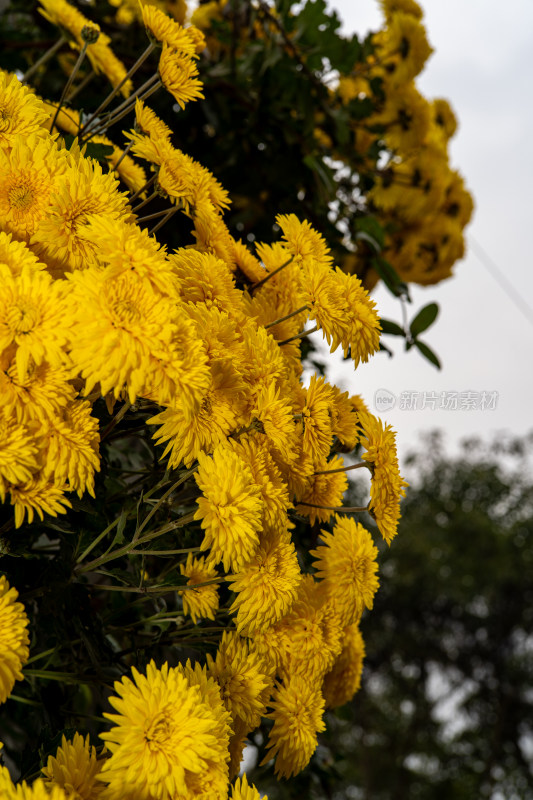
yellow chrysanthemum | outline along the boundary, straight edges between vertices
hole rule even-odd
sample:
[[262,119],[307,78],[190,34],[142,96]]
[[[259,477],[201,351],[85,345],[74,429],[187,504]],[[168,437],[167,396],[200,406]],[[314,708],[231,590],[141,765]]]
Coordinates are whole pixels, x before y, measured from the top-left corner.
[[99,25],[89,20],[77,9],[65,0],[38,0],[42,8],[38,9],[40,14],[53,24],[59,27],[64,35],[81,47],[83,43],[81,32],[84,27],[92,28],[99,32]]
[[333,667],[325,676],[322,691],[325,699],[326,707],[333,708],[341,706],[350,701],[360,686],[365,650],[364,642],[356,622],[344,630],[342,651],[335,661]]
[[191,410],[183,408],[183,404],[175,403],[164,411],[148,420],[148,424],[157,424],[161,426],[152,436],[159,443],[168,442],[162,457],[170,453],[168,464],[172,467],[179,467],[183,462],[188,468],[201,452],[210,452],[236,428],[238,411],[234,390],[235,382],[232,375],[228,376],[216,365],[211,367],[212,380],[198,408]]
[[358,621],[365,607],[369,609],[373,608],[373,597],[379,586],[377,557],[378,553],[370,534],[360,523],[356,523],[352,518],[337,515],[333,533],[321,531],[322,546],[310,551],[316,560],[313,565],[316,570],[316,577],[322,580],[326,595],[335,603],[342,624],[346,626]]
[[29,622],[23,605],[17,601],[18,593],[16,589],[10,586],[5,576],[0,576],[0,703],[5,702],[13,688],[15,681],[25,679],[21,670],[29,656],[29,639],[27,628]]
[[237,716],[248,725],[250,730],[258,726],[261,718],[265,713],[272,683],[269,670],[262,658],[247,642],[236,633],[224,631],[215,659],[208,652],[206,659],[208,673],[219,685],[223,702],[234,720]]
[[164,87],[174,98],[182,110],[189,101],[204,97],[202,90],[203,84],[198,78],[198,68],[192,59],[164,43],[159,62],[159,76]]
[[196,304],[204,304],[208,308],[215,307],[231,316],[235,315],[240,307],[241,297],[239,290],[235,286],[232,274],[226,263],[210,254],[184,248],[169,256],[169,260],[179,280],[183,298],[188,302]]
[[13,277],[7,267],[0,263],[0,354],[8,348],[14,348],[14,357],[19,381],[24,382],[31,360],[38,366],[46,360],[54,367],[60,367],[65,360],[65,349],[69,341],[71,320],[66,303],[65,285],[58,281],[53,282],[49,274],[43,271],[37,272],[29,267],[24,267],[19,276]]
[[20,484],[30,480],[33,474],[39,470],[38,449],[35,439],[35,432],[17,420],[12,410],[10,414],[5,408],[0,408],[0,501],[4,503],[7,484]]
[[331,423],[330,408],[333,398],[332,388],[324,378],[316,375],[311,376],[310,386],[302,393],[301,423],[303,428],[303,445],[305,450],[311,454],[314,463],[318,463],[324,460],[329,455],[333,440],[333,435]]
[[317,746],[317,733],[326,729],[323,721],[324,699],[314,683],[303,676],[293,675],[283,684],[278,685],[272,704],[272,711],[268,714],[275,722],[269,734],[267,754],[261,763],[266,763],[275,756],[274,771],[279,777],[288,778],[299,773],[308,763]]
[[38,271],[46,269],[46,264],[40,262],[32,251],[27,246],[24,242],[13,240],[12,235],[1,231],[0,234],[0,264],[6,265],[9,269],[13,277],[18,277],[24,268],[30,271]]
[[262,800],[268,800],[267,795],[263,794],[260,795],[258,790],[252,785],[248,784],[246,773],[244,773],[241,778],[237,778],[233,787],[232,786],[231,800]]
[[63,788],[71,800],[100,800],[105,786],[97,780],[105,759],[97,759],[96,747],[91,747],[88,734],[85,739],[81,734],[75,733],[73,739],[68,741],[63,734],[61,741],[61,745],[57,750],[55,756],[49,756],[46,765],[42,770],[47,788],[51,789],[56,786]]
[[30,786],[24,781],[16,785],[12,783],[9,773],[5,767],[0,767],[0,795],[3,800],[71,800],[72,796],[65,793],[64,789],[58,786],[49,787],[44,781],[38,779]]
[[0,147],[9,147],[18,133],[26,137],[33,133],[38,131],[47,116],[47,111],[43,106],[43,102],[26,86],[21,83],[16,75],[11,75],[0,69]]
[[316,231],[312,227],[308,221],[301,221],[294,214],[280,215],[276,216],[276,222],[283,231],[285,246],[297,264],[308,260],[329,266],[332,262],[332,258],[324,238]]
[[91,415],[90,402],[77,400],[64,407],[58,415],[49,418],[41,431],[42,438],[40,444],[45,453],[43,475],[47,475],[58,485],[67,484],[69,491],[76,491],[79,497],[87,490],[94,498],[94,473],[100,470],[98,420]]
[[202,453],[198,454],[199,467],[195,479],[203,495],[197,500],[198,508],[195,514],[195,519],[200,519],[205,532],[201,550],[211,549],[210,557],[216,563],[222,561],[225,570],[238,569],[253,556],[259,542],[258,532],[261,522],[261,500],[259,488],[254,484],[251,470],[227,444],[220,444],[214,451],[212,457]]
[[421,19],[423,15],[423,12],[421,8],[415,0],[380,0],[380,4],[387,21],[390,21],[396,13],[401,12],[411,15],[417,19]]
[[59,514],[64,514],[71,504],[64,494],[68,487],[54,484],[47,476],[38,473],[35,477],[24,483],[9,486],[11,503],[15,508],[15,527],[21,527],[26,514],[29,524],[33,521],[36,512],[42,521],[45,513],[55,517]]
[[251,416],[260,422],[260,429],[265,435],[270,445],[282,455],[282,459],[291,460],[295,425],[291,407],[273,382],[266,388],[261,391],[251,412]]
[[308,516],[311,524],[315,524],[316,521],[327,522],[332,516],[334,509],[342,505],[344,493],[348,487],[348,481],[345,473],[342,469],[344,464],[343,460],[340,456],[336,456],[329,461],[324,459],[316,464],[317,473],[307,478],[303,490],[298,496],[297,501],[302,504],[297,506],[298,513]]
[[112,390],[117,398],[125,385],[131,402],[147,391],[156,392],[163,375],[158,375],[161,365],[167,364],[173,337],[178,334],[177,313],[175,306],[170,300],[152,289],[150,283],[142,280],[130,270],[113,280],[107,280],[106,270],[89,269],[70,274],[73,287],[71,299],[76,298],[78,304],[73,332],[73,341],[70,355],[75,369],[86,381],[86,394],[99,382],[103,396]]
[[391,148],[396,149],[403,154],[420,147],[427,135],[430,123],[430,104],[412,82],[401,86],[387,94],[384,106],[379,113],[372,116],[372,123],[385,126],[384,139]]
[[18,134],[13,136],[10,148],[0,148],[0,226],[20,239],[29,239],[41,221],[48,212],[52,190],[61,180],[66,164],[65,160],[50,137],[44,137],[34,133],[29,136]]
[[220,727],[223,711],[220,700],[215,708],[198,685],[193,685],[187,679],[182,667],[170,668],[166,663],[158,670],[153,661],[148,665],[146,677],[132,667],[133,681],[126,677],[113,685],[118,696],[110,697],[110,703],[118,713],[105,715],[114,726],[110,731],[101,735],[112,754],[103,766],[102,777],[110,783],[105,795],[108,800],[172,800],[176,797],[191,798],[195,797],[192,787],[216,765],[223,769],[228,759],[229,726]]
[[127,195],[118,191],[118,183],[112,173],[104,173],[100,164],[90,159],[74,155],[71,159],[71,164],[62,176],[55,191],[51,197],[46,216],[35,231],[32,241],[38,253],[43,253],[43,258],[57,269],[68,270],[85,269],[94,259],[95,244],[84,236],[86,225],[91,215],[100,215],[110,219],[124,218],[128,216]]
[[396,87],[415,78],[421,71],[426,61],[433,51],[428,42],[425,28],[414,14],[398,11],[391,15],[386,29],[374,36],[374,42],[377,47],[377,53],[380,60],[384,65],[384,73],[390,83]]
[[[135,106],[136,126],[143,134],[147,135],[152,139],[156,141],[163,141],[171,138],[172,130],[156,115],[154,111],[141,100],[138,97],[135,102]],[[146,9],[147,5],[142,7]]]
[[73,387],[69,382],[69,376],[66,370],[62,368],[53,368],[46,360],[37,366],[32,358],[27,367],[23,380],[19,379],[15,357],[10,357],[9,349],[4,357],[0,357],[0,395],[4,404],[4,412],[8,415],[14,415],[17,421],[27,424],[32,420],[47,420],[52,417],[58,416],[66,405],[74,399],[75,391]]
[[159,43],[165,43],[173,49],[191,56],[195,53],[195,44],[187,29],[183,28],[179,23],[172,19],[166,14],[152,4],[141,3],[142,19],[150,39]]
[[228,578],[232,591],[236,593],[236,597],[230,609],[230,613],[237,613],[236,626],[241,635],[252,635],[258,628],[265,629],[286,615],[296,598],[299,584],[301,580],[301,572],[293,543],[273,540],[258,548],[250,560],[244,564],[238,572]]
[[[219,606],[219,600],[218,587],[214,584],[193,589],[189,589],[177,592],[182,598],[184,614],[190,615],[195,625],[199,617],[215,620],[215,613]],[[185,564],[180,564],[180,573],[188,578],[187,585],[192,586],[206,582],[218,577],[217,569],[211,564],[205,564],[205,557],[194,557],[192,553],[189,553]]]
[[397,527],[400,516],[400,500],[405,494],[405,488],[409,484],[400,476],[396,447],[396,435],[390,425],[384,425],[380,419],[370,414],[360,413],[360,424],[364,435],[360,442],[365,450],[361,457],[371,466],[372,470],[370,510],[385,541],[389,544],[397,532]]

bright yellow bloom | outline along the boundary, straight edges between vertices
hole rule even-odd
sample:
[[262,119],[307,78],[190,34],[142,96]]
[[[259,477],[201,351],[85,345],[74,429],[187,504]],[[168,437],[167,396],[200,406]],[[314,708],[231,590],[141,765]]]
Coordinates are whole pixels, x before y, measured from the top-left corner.
[[18,277],[14,278],[6,266],[0,264],[0,354],[8,348],[13,348],[18,380],[24,382],[31,360],[38,366],[46,360],[54,367],[60,367],[65,360],[65,349],[70,337],[71,320],[67,308],[65,286],[60,280],[53,282],[49,274],[43,271],[37,272],[29,267],[24,267]]
[[197,409],[185,409],[182,402],[174,404],[159,414],[149,419],[147,424],[158,424],[162,426],[152,435],[159,443],[168,442],[162,457],[170,453],[168,465],[177,469],[183,462],[188,468],[201,452],[210,452],[238,426],[236,400],[234,390],[235,382],[232,375],[228,375],[215,364],[211,369],[213,379]]
[[15,528],[20,527],[24,521],[24,517],[27,513],[28,523],[33,522],[35,511],[42,521],[45,513],[55,516],[66,513],[67,507],[71,508],[71,503],[63,494],[69,487],[56,485],[46,476],[40,473],[25,483],[10,486],[9,491],[11,499],[11,503],[15,508]]
[[100,800],[105,786],[97,780],[105,759],[98,760],[96,748],[90,746],[89,735],[84,739],[81,734],[75,733],[73,739],[68,741],[63,734],[61,741],[61,745],[57,750],[55,756],[49,756],[46,765],[42,770],[48,790],[58,786],[63,788],[71,800]]
[[[189,589],[177,592],[182,598],[184,614],[190,615],[195,625],[199,617],[215,620],[215,613],[219,606],[218,586],[214,584],[193,589]],[[180,573],[188,578],[187,585],[191,586],[211,580],[218,577],[217,569],[212,565],[206,563],[204,557],[194,557],[192,553],[189,553],[185,564],[180,564]]]
[[171,94],[182,109],[189,101],[204,97],[201,90],[203,85],[198,78],[198,68],[192,59],[164,43],[159,63],[159,75],[165,89]]
[[12,234],[8,234],[2,231],[0,234],[0,264],[6,265],[9,269],[13,277],[18,277],[25,267],[28,272],[42,270],[46,270],[46,264],[39,261],[32,251],[28,248],[24,242],[13,240]]
[[386,95],[385,104],[378,114],[372,115],[372,124],[379,124],[385,127],[384,139],[391,148],[396,149],[403,154],[420,147],[428,134],[430,122],[430,105],[426,99],[416,88],[414,83],[410,82],[397,88]]
[[26,86],[19,81],[16,75],[11,75],[0,69],[0,147],[9,147],[18,133],[26,137],[33,133],[38,131],[47,116],[47,112],[42,101]]
[[0,767],[0,795],[3,800],[72,800],[72,796],[65,793],[64,789],[58,786],[49,787],[44,781],[38,779],[30,786],[24,781],[16,785],[12,783],[8,770],[4,767]]
[[208,308],[215,307],[233,316],[240,307],[241,295],[235,284],[232,274],[225,262],[208,253],[201,253],[195,250],[183,248],[169,256],[169,260],[179,280],[182,296],[188,302],[196,304],[204,304]]
[[321,462],[329,455],[333,440],[330,411],[330,407],[333,400],[333,389],[325,379],[314,374],[311,378],[309,387],[302,394],[302,406],[301,410],[303,431],[303,448],[310,453],[315,464]]
[[[155,114],[156,113],[138,98],[135,100],[135,113],[137,126],[142,133],[148,136],[155,141],[163,141],[171,138],[172,130]],[[148,6],[143,6],[144,10]]]
[[89,27],[99,31],[100,29],[99,25],[89,20],[72,5],[64,0],[39,0],[40,4],[42,8],[38,9],[40,14],[53,24],[57,25],[61,30],[62,34],[81,47],[83,43],[81,32],[84,27]]
[[317,746],[317,733],[326,729],[323,721],[324,699],[314,683],[303,676],[294,675],[277,687],[272,704],[272,711],[268,714],[275,722],[269,734],[268,752],[261,764],[267,763],[271,758],[276,757],[274,769],[277,776],[287,778],[297,774],[307,765]]
[[7,484],[21,484],[31,479],[33,473],[37,472],[39,468],[38,453],[34,430],[28,427],[17,420],[13,412],[9,413],[3,406],[0,410],[0,501],[4,503]]
[[[344,493],[349,486],[345,471],[334,472],[331,470],[342,470],[344,463],[340,456],[336,456],[329,461],[324,459],[315,464],[317,472],[322,472],[326,474],[315,474],[307,478],[305,486],[302,492],[298,494],[298,501],[303,505],[297,505],[297,512],[308,517],[312,526],[317,521],[326,522],[331,518],[334,508],[342,505]],[[323,505],[327,508],[319,508]]]
[[360,686],[365,650],[364,642],[356,622],[344,629],[342,651],[335,661],[333,667],[325,676],[322,691],[325,699],[326,707],[333,708],[341,706],[350,701]]
[[4,411],[8,416],[13,414],[17,421],[27,424],[32,420],[47,420],[60,415],[63,408],[74,399],[75,391],[72,385],[68,382],[69,376],[64,368],[53,368],[46,360],[37,366],[31,357],[23,379],[19,379],[15,357],[9,358],[9,349],[4,357],[0,357],[0,395],[4,404]]
[[100,470],[98,420],[92,416],[90,402],[78,400],[66,405],[57,416],[50,417],[47,424],[43,426],[41,446],[45,453],[45,461],[42,474],[48,476],[58,485],[67,484],[69,491],[76,491],[79,497],[86,491],[94,498],[94,472]]
[[103,396],[112,390],[117,398],[125,385],[132,404],[137,395],[143,395],[146,389],[156,392],[162,376],[154,373],[167,363],[173,337],[178,334],[176,307],[169,299],[154,291],[149,283],[141,280],[131,269],[115,279],[108,280],[106,271],[88,269],[70,274],[73,287],[71,297],[77,304],[72,347],[70,355],[76,371],[86,380],[86,393],[90,392],[98,382]]
[[251,731],[259,725],[261,716],[265,715],[272,683],[269,670],[262,658],[248,643],[235,632],[224,631],[214,660],[208,652],[206,659],[208,673],[219,685],[223,702],[234,720],[237,716],[246,723]]
[[166,44],[173,49],[191,56],[195,53],[195,45],[188,31],[175,21],[152,4],[142,3],[141,8],[143,22],[147,30],[150,39],[153,41]]
[[360,442],[365,450],[362,456],[363,460],[370,464],[372,469],[370,512],[374,518],[385,541],[389,544],[397,532],[397,527],[400,516],[400,500],[405,494],[405,488],[409,484],[400,476],[396,447],[396,435],[390,425],[384,425],[380,419],[370,414],[360,413],[360,423],[364,436]]
[[5,702],[14,687],[15,681],[24,679],[22,668],[29,656],[29,639],[27,628],[29,622],[23,605],[17,601],[18,593],[16,589],[10,586],[5,576],[0,576],[0,703]]
[[260,795],[258,790],[252,785],[248,784],[246,773],[245,772],[241,778],[237,778],[233,787],[230,800],[262,800],[268,800],[267,795],[263,794]]
[[292,459],[292,449],[295,430],[295,424],[291,407],[274,383],[272,383],[258,394],[255,405],[251,411],[251,416],[260,422],[259,430],[264,434],[271,447],[278,451],[282,457],[288,461]]
[[203,453],[198,454],[199,467],[195,479],[203,495],[197,500],[198,508],[195,514],[195,519],[200,519],[205,532],[201,550],[211,549],[210,557],[216,563],[222,561],[225,570],[238,569],[253,556],[259,542],[258,532],[261,524],[261,499],[259,489],[254,483],[250,469],[227,444],[219,444],[211,457]]
[[99,163],[74,153],[70,158],[71,164],[58,182],[56,191],[52,194],[46,216],[35,231],[32,241],[38,253],[43,253],[43,258],[57,269],[69,271],[86,268],[93,260],[96,247],[85,235],[85,229],[91,215],[103,216],[109,219],[116,219],[127,216],[127,195],[118,191],[118,183],[112,173],[104,173]]
[[312,227],[308,221],[301,222],[294,214],[280,215],[276,216],[276,222],[283,231],[284,245],[294,257],[296,264],[309,260],[329,266],[332,262],[332,258],[324,238],[316,231]]
[[52,191],[62,179],[66,161],[51,138],[34,133],[29,136],[18,134],[13,136],[10,148],[0,148],[0,226],[20,239],[29,239],[48,211]]
[[260,546],[250,560],[244,564],[238,572],[228,578],[232,591],[236,593],[236,597],[230,609],[230,613],[237,613],[236,626],[241,635],[253,635],[256,630],[266,628],[280,620],[287,614],[296,598],[299,584],[301,580],[301,572],[293,543],[273,540]]
[[388,27],[373,37],[377,50],[378,57],[385,66],[384,75],[390,84],[397,87],[415,78],[422,70],[426,61],[433,51],[428,42],[425,29],[415,15],[402,11],[398,11],[390,16]]
[[337,515],[333,533],[322,530],[320,535],[324,545],[309,552],[316,559],[313,564],[316,570],[316,578],[322,579],[327,597],[334,601],[342,624],[346,626],[358,621],[365,607],[369,609],[373,608],[373,597],[379,586],[377,557],[378,553],[370,534],[360,523],[356,523],[352,518]]
[[113,685],[118,696],[113,696],[108,700],[118,713],[105,715],[114,726],[110,731],[101,735],[112,754],[103,766],[102,775],[110,784],[106,794],[107,800],[172,800],[176,797],[192,800],[196,795],[192,790],[194,782],[206,775],[215,766],[224,769],[228,756],[229,726],[220,724],[225,716],[219,698],[217,706],[211,705],[212,694],[207,694],[187,679],[183,667],[169,668],[166,663],[158,670],[153,661],[148,665],[146,677],[132,667],[133,681],[126,677]]

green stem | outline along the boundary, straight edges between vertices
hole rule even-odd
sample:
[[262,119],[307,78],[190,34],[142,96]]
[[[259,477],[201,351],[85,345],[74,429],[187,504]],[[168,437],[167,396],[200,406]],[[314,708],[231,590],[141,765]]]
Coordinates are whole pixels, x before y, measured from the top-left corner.
[[56,680],[62,682],[80,684],[90,682],[90,681],[80,679],[80,677],[70,673],[53,671],[43,670],[23,669],[23,673],[25,677],[30,677],[42,679]]
[[361,462],[354,465],[346,466],[336,469],[317,471],[312,474],[316,475],[327,474],[331,474],[340,472],[344,472],[361,468],[368,468],[371,472],[372,470],[371,466],[365,462]]
[[109,423],[101,434],[100,441],[103,441],[107,436],[116,426],[123,418],[127,412],[131,407],[131,403],[127,400],[120,409],[115,416]]
[[307,310],[309,306],[305,305],[300,308],[281,318],[279,318],[272,322],[265,325],[264,328],[267,329],[287,320]]
[[74,79],[85,57],[89,45],[88,42],[84,42],[83,46],[79,54],[78,58],[70,75],[64,88],[50,128],[50,133],[52,133],[63,103],[68,95]]
[[364,512],[368,511],[368,507],[348,507],[328,506],[310,503],[308,502],[300,501],[295,504],[321,509],[334,511],[340,513],[357,513]]
[[157,172],[146,182],[146,184],[134,193],[129,199],[130,205],[144,192],[153,184],[157,177]]
[[[105,119],[97,122],[93,130],[85,129],[81,140],[86,141],[94,136],[105,132],[107,128],[124,118],[134,108],[136,98],[145,99],[161,87],[162,84],[156,72],[152,77],[145,82],[140,88],[116,109]],[[156,80],[156,85],[153,85]]]
[[113,165],[113,170],[118,170],[118,168],[124,159],[128,154],[130,150],[133,145],[133,139],[132,139],[125,148],[117,162]]
[[149,235],[152,236],[179,210],[177,207],[172,207],[167,213],[163,219],[158,223],[149,231]]
[[319,326],[317,324],[315,327],[309,330],[305,330],[294,336],[279,342],[278,343],[279,346],[282,346],[291,342],[298,339],[304,338],[309,335],[317,331]]
[[181,485],[185,482],[190,475],[196,470],[192,469],[186,471],[161,497],[150,511],[136,531],[133,540],[135,542],[145,528],[148,523],[167,498]]
[[80,564],[108,533],[119,523],[120,517],[109,524],[107,528],[99,534],[97,538],[93,541],[79,557],[75,563]]
[[192,553],[200,552],[200,547],[194,547],[190,548],[171,550],[134,550],[130,551],[130,555],[149,555],[164,556],[185,554]]
[[252,293],[258,289],[274,276],[286,267],[291,264],[294,258],[292,255],[288,260],[279,267],[267,274],[265,278],[258,282],[254,284],[251,288]]
[[[134,208],[132,208],[133,213],[137,214],[138,211],[145,206],[154,199],[159,196],[159,192],[156,190],[144,200],[140,203]],[[157,176],[154,176],[154,180],[155,178]]]

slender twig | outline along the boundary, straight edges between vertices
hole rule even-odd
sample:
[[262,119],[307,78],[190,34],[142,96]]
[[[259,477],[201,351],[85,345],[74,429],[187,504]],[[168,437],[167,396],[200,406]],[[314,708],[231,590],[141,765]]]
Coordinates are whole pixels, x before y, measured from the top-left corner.
[[307,310],[309,306],[305,305],[283,317],[279,318],[274,321],[264,325],[264,328],[267,329],[285,321]]
[[133,139],[132,139],[125,148],[117,162],[113,165],[113,170],[118,170],[118,168],[124,159],[128,154],[130,150],[133,145]]
[[[104,119],[100,119],[92,127],[92,131],[85,125],[81,139],[85,141],[104,132],[109,127],[119,121],[133,110],[136,98],[145,99],[157,90],[162,84],[157,73],[149,79],[131,96],[108,116]],[[158,81],[154,87],[154,81]]]
[[54,55],[67,40],[65,36],[61,36],[56,43],[49,48],[26,72],[22,80],[26,84],[29,79],[36,71]]
[[336,469],[317,471],[313,473],[314,475],[329,474],[348,471],[366,467],[372,472],[372,467],[368,463],[364,462],[359,463],[354,465],[346,466]]
[[318,325],[313,328],[309,330],[302,331],[298,334],[282,341],[278,342],[278,345],[281,346],[289,343],[295,340],[303,338],[317,331],[318,329]]
[[[134,208],[132,208],[133,213],[137,214],[138,211],[145,206],[154,199],[160,195],[158,191],[156,190],[144,200],[140,203]],[[156,177],[154,174],[153,181]],[[131,205],[131,199],[130,202]]]
[[357,513],[364,512],[368,511],[368,507],[348,507],[328,506],[310,503],[308,502],[300,501],[296,504],[321,509],[335,511],[339,513]]
[[131,196],[129,201],[130,205],[144,192],[153,184],[157,177],[157,172],[145,183],[145,185],[138,190]]
[[74,79],[85,57],[89,43],[85,41],[79,54],[78,58],[62,92],[58,106],[51,125],[50,132],[52,132],[55,125],[63,103],[68,95]]
[[143,222],[147,222],[151,220],[156,219],[166,214],[167,214],[170,209],[166,208],[164,210],[142,217],[141,217],[137,219],[137,223],[139,224]]
[[100,533],[78,558],[76,562],[78,565],[82,562],[107,534],[111,532],[114,527],[119,523],[120,517],[108,525],[106,529]]
[[100,438],[102,442],[107,436],[116,426],[123,418],[127,412],[131,408],[131,404],[128,400],[124,404],[114,417],[109,423],[104,430]]
[[167,213],[165,217],[159,222],[149,231],[149,235],[152,236],[180,209],[176,206],[170,209]]
[[292,256],[279,267],[274,270],[266,275],[262,280],[252,285],[250,291],[252,293],[265,284],[269,280],[278,273],[293,262],[294,257]]
[[94,78],[97,75],[93,68],[88,74],[72,92],[68,96],[67,100],[69,103],[82,91],[83,91]]

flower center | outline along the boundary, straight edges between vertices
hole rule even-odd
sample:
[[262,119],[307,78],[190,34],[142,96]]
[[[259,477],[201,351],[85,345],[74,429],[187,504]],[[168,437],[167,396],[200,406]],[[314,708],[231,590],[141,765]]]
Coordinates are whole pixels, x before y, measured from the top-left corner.
[[25,335],[35,328],[39,317],[37,309],[30,305],[20,305],[14,307],[8,315],[8,326],[14,338],[19,335]]
[[171,720],[167,712],[163,710],[152,719],[145,730],[144,737],[151,750],[158,750],[166,748],[172,735],[172,727]]
[[8,195],[10,207],[20,212],[25,210],[32,204],[33,198],[33,193],[30,187],[23,185],[17,185],[9,191]]

